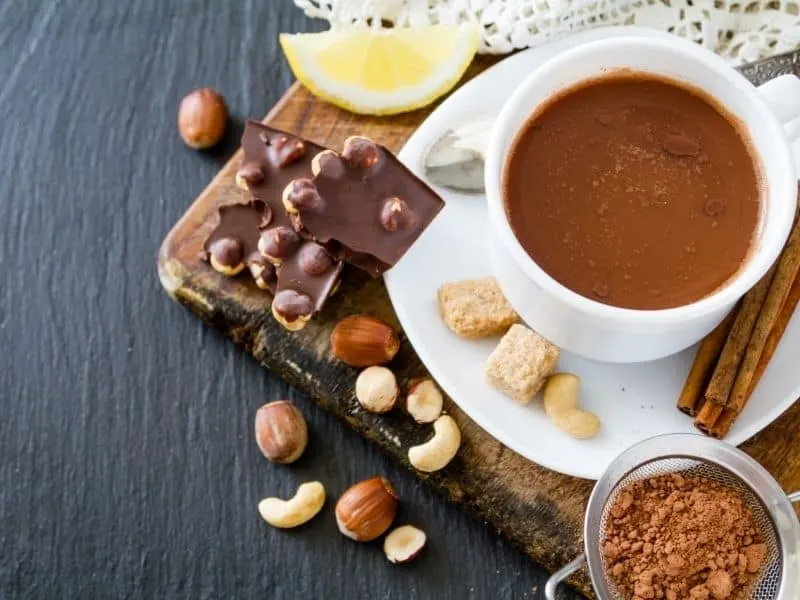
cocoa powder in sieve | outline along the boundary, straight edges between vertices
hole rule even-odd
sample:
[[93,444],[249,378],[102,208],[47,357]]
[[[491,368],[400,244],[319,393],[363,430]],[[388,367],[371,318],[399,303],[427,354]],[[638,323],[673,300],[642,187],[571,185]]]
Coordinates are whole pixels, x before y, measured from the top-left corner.
[[605,565],[610,579],[627,600],[746,600],[764,562],[767,549],[760,535],[752,514],[734,489],[700,476],[685,476],[676,473],[658,476],[628,484],[613,498],[604,532]]

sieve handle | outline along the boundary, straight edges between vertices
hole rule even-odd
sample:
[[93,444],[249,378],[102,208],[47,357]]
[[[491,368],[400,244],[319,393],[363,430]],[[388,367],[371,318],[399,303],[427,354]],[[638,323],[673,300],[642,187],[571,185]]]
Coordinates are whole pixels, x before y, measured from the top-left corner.
[[575,559],[567,565],[552,575],[548,580],[545,587],[545,596],[547,600],[556,600],[556,591],[559,584],[575,572],[579,570],[585,565],[586,561],[585,554],[582,553]]
[[800,491],[798,491],[791,494],[788,494],[788,500],[793,503],[797,503],[800,502]]

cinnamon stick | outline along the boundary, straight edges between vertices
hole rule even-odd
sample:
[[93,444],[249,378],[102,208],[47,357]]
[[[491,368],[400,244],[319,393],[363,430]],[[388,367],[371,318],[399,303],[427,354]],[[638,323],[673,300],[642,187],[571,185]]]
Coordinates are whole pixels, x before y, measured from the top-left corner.
[[737,314],[737,306],[718,324],[716,328],[704,338],[698,350],[681,392],[677,404],[677,409],[694,418],[701,408],[701,398],[720,356],[720,352],[729,334]]
[[720,415],[714,424],[706,434],[716,439],[724,439],[729,432],[731,427],[736,419],[738,415],[728,409],[723,409]]
[[775,325],[800,269],[800,220],[795,222],[786,245],[777,264],[773,279],[754,327],[731,392],[725,404],[728,409],[736,414],[740,413],[748,399],[753,377],[764,350],[768,338]]
[[768,337],[758,363],[756,366],[747,394],[748,398],[752,395],[776,349],[793,315],[800,300],[800,274],[795,279],[773,328]]
[[[748,401],[767,367],[800,301],[800,273],[798,273],[776,320],[773,328],[766,340],[763,351],[754,371],[747,394]],[[718,439],[724,439],[737,418],[738,414],[730,410],[711,403],[702,404],[702,399],[698,405],[698,413],[694,425],[705,434]]]
[[[775,270],[774,266],[744,297],[737,315],[711,378],[705,394],[706,404],[715,404],[722,408],[726,405],[740,365],[755,325],[771,284]],[[702,422],[709,427],[714,423]]]
[[724,410],[722,406],[713,402],[706,400],[703,404],[696,417],[694,423],[695,427],[706,435],[712,436],[714,426]]

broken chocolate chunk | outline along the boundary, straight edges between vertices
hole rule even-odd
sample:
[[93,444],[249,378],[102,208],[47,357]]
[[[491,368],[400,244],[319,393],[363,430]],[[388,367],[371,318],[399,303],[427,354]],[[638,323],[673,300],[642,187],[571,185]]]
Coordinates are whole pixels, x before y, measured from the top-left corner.
[[[257,232],[257,247],[262,251],[257,257],[264,265],[250,270],[258,286],[265,282],[276,295],[273,301],[273,313],[282,325],[293,330],[301,328],[312,315],[321,310],[327,298],[336,286],[342,267],[341,263],[326,254],[327,262],[323,269],[323,258],[319,257],[309,271],[309,263],[315,255],[313,248],[318,247],[317,243],[302,240],[293,228],[291,219],[283,206],[283,195],[289,183],[297,179],[309,179],[312,175],[311,159],[319,154],[324,148],[285,132],[274,129],[255,121],[247,121],[242,139],[244,155],[243,164],[258,164],[266,176],[261,183],[247,186],[253,197],[270,211],[270,218],[262,223]],[[302,304],[302,317],[296,308]],[[312,183],[310,194],[315,191]]]
[[[219,222],[209,235],[204,244],[205,255],[214,269],[228,276],[236,275],[251,264],[264,262],[258,251],[259,225],[265,218],[266,206],[260,200],[247,204],[235,204],[223,206],[218,209]],[[239,257],[238,268],[226,268],[222,265],[232,265],[236,256]]]
[[352,264],[377,277],[396,263],[416,240],[442,208],[444,203],[439,196],[412,173],[386,149],[365,138],[348,138],[340,161],[336,161],[334,152],[326,151],[318,158],[316,172],[312,182],[299,179],[287,188],[284,196],[288,208],[293,214],[293,225],[304,237],[321,243],[335,258]]

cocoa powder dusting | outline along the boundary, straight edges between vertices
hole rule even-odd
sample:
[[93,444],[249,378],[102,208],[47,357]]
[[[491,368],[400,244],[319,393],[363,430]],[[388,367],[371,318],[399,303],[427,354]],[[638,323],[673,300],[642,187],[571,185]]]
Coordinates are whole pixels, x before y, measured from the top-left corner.
[[700,476],[684,476],[676,473],[659,476],[631,483],[619,492],[610,508],[604,534],[605,565],[610,578],[626,600],[746,600],[766,557],[766,547],[755,524],[752,514],[734,489]]

